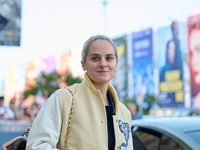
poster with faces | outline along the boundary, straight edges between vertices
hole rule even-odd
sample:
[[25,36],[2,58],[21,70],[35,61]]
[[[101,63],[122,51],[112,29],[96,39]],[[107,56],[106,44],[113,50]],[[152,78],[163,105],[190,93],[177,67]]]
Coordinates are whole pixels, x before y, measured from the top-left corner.
[[191,83],[191,104],[193,108],[200,108],[200,14],[198,14],[188,18],[188,38],[189,60],[190,75]]

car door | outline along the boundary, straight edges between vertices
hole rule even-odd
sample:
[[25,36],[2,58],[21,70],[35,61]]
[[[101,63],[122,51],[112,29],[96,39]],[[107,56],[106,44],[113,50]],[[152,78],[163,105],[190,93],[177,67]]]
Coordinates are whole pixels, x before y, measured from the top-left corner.
[[134,127],[132,132],[133,140],[134,150],[180,150],[184,149],[184,146],[178,141],[174,139],[170,136],[160,132],[153,129],[152,129],[145,127]]

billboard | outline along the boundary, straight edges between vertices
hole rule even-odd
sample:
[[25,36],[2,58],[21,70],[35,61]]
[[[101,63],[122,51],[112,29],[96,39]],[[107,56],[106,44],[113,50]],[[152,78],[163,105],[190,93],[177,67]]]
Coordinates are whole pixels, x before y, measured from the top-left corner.
[[21,27],[21,0],[0,0],[0,45],[15,46],[20,46]]
[[5,69],[1,68],[0,69],[0,96],[4,96],[5,94]]
[[65,51],[63,52],[57,56],[56,61],[56,67],[57,65],[56,70],[57,70],[59,75],[62,75],[66,73],[67,71],[67,74],[71,74],[72,73],[71,64],[71,51]]
[[190,70],[191,86],[191,101],[192,107],[196,108],[200,108],[200,14],[198,14],[188,18],[188,39],[189,57],[189,66]]
[[188,35],[184,35],[180,32],[184,32],[185,29],[183,28],[182,27],[183,22],[172,21],[171,25],[162,27],[158,29],[157,34],[157,45],[158,57],[159,79],[159,98],[161,105],[161,107],[180,107],[184,106],[184,94],[183,73],[182,51],[183,49],[182,43],[187,42],[180,38]]
[[151,28],[140,31],[132,33],[132,63],[133,63],[132,67],[133,77],[132,75],[133,81],[133,96],[136,97],[137,97],[137,102],[139,105],[143,104],[143,99],[146,94],[153,95],[154,93],[154,82],[153,63],[153,55],[152,48],[153,50],[152,37],[152,30]]
[[120,101],[122,101],[128,96],[127,81],[128,74],[127,55],[127,48],[126,39],[126,35],[125,35],[118,38],[112,40],[114,41],[118,51],[118,63],[117,70],[114,77],[111,82],[111,83],[114,87],[115,88],[118,95]]
[[19,63],[17,71],[17,81],[16,82],[17,86],[16,91],[18,94],[22,94],[24,92],[25,88],[26,77],[25,74],[26,74],[25,70],[26,72],[25,65],[24,63]]
[[9,104],[9,103],[14,96],[15,96],[16,92],[16,72],[17,68],[14,66],[9,66],[11,67],[7,67],[5,70],[5,103],[8,104]]
[[36,61],[30,61],[32,62],[27,62],[25,65],[25,80],[26,78],[25,86],[25,90],[31,90],[33,86],[34,87],[35,87],[37,83],[37,78],[39,75],[39,68],[38,70],[39,66],[38,68],[39,64],[38,66],[39,63]]

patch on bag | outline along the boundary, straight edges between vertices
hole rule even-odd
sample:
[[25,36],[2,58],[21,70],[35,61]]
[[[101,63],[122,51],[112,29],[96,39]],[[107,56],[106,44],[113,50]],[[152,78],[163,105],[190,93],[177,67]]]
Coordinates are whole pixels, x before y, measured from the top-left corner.
[[126,145],[124,145],[125,143],[122,143],[121,147],[124,146],[122,147],[127,147],[128,143],[129,136],[130,134],[129,135],[130,131],[130,128],[128,123],[124,122],[123,123],[120,119],[118,122],[118,125],[120,130],[123,134],[125,138],[126,142]]

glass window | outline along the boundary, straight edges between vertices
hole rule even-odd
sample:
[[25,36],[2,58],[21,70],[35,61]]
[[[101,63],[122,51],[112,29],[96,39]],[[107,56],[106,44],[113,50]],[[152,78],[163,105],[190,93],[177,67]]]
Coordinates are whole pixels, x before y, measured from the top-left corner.
[[159,137],[156,136],[156,135],[146,132],[140,131],[138,131],[134,134],[133,139],[134,149],[147,150],[156,150],[158,149],[159,141]]
[[132,133],[133,135],[133,141],[134,149],[137,150],[174,150],[183,149],[183,145],[172,138],[165,135],[155,130],[150,129],[146,128],[143,128],[139,127],[136,131]]
[[162,135],[161,145],[160,146],[160,150],[170,150],[168,149],[173,150],[182,149],[182,146],[175,141],[173,140],[169,137],[165,135]]

